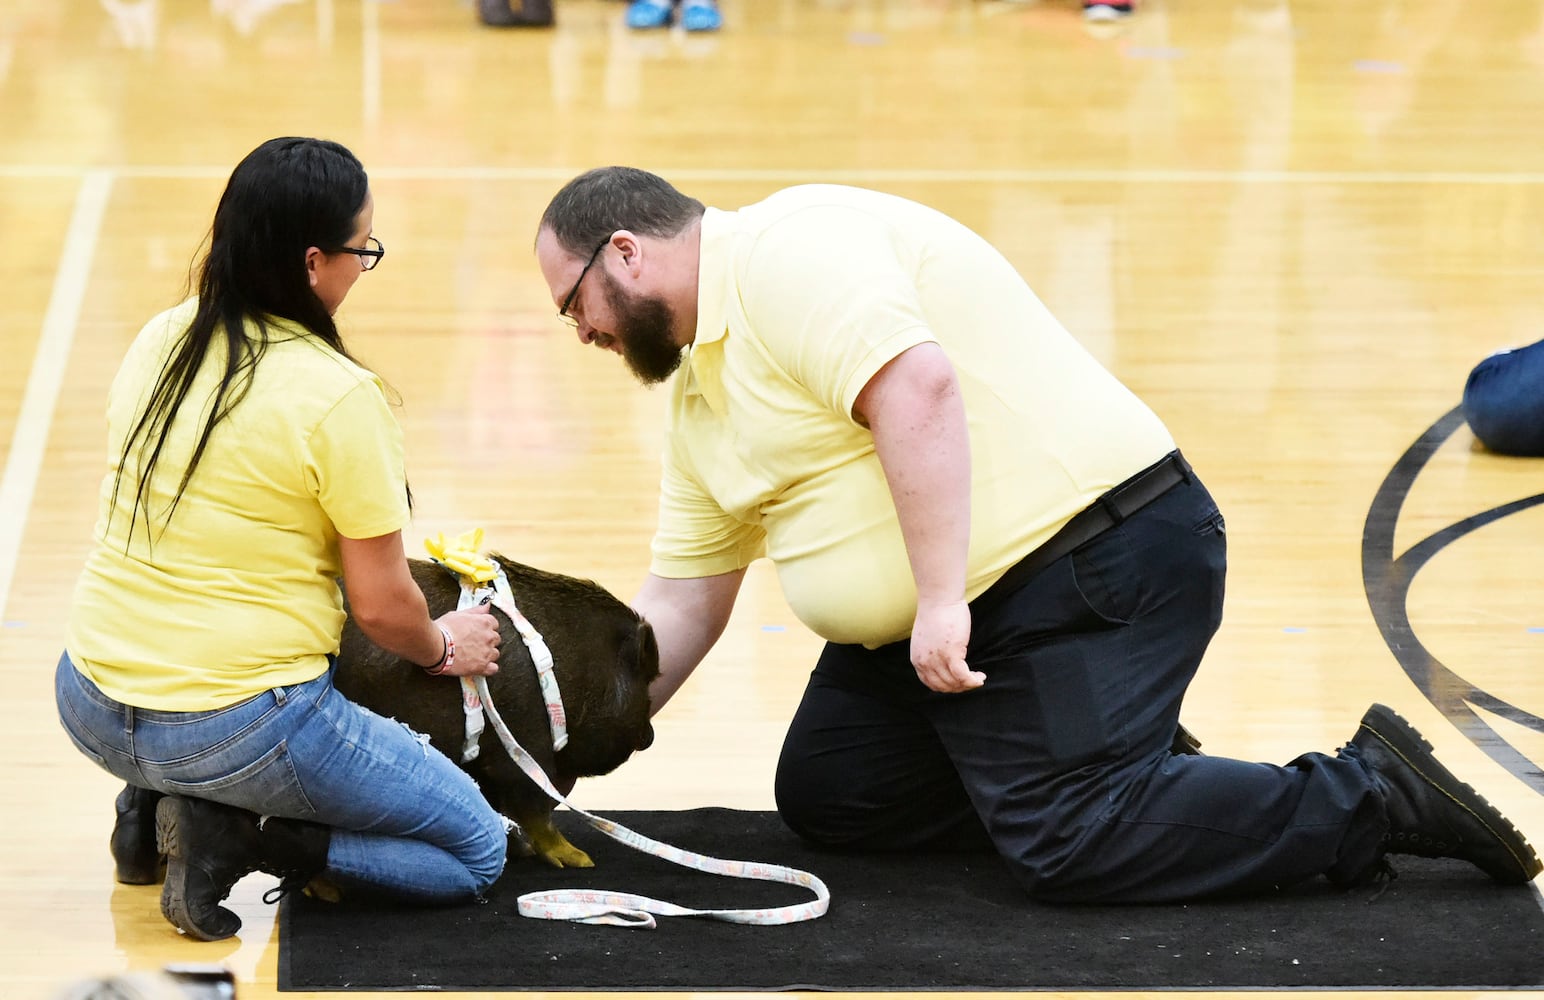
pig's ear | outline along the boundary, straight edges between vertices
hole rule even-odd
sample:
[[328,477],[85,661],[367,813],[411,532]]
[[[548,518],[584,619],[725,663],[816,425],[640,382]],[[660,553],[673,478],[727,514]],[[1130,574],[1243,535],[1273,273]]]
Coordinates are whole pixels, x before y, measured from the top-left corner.
[[[639,619],[633,642],[624,647],[623,656],[631,659],[630,667],[633,675],[647,684],[653,681],[659,674],[659,655],[656,638],[651,625],[645,620]],[[629,658],[629,649],[633,654]]]

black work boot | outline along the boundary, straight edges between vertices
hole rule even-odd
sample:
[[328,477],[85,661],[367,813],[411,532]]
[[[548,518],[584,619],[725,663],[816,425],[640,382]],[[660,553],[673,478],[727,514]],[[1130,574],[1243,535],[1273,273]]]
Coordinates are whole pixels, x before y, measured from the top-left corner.
[[127,784],[116,798],[116,819],[110,840],[110,851],[115,863],[115,879],[122,884],[147,885],[159,883],[164,875],[165,861],[156,844],[156,805],[163,797],[162,793]]
[[1375,704],[1367,711],[1350,743],[1383,797],[1389,825],[1384,844],[1386,852],[1461,859],[1474,864],[1500,883],[1523,884],[1536,877],[1544,866],[1528,842],[1497,809],[1435,759],[1431,745],[1407,721],[1385,705]]
[[265,817],[258,822],[261,838],[261,871],[279,877],[282,884],[264,895],[265,901],[274,902],[288,892],[303,889],[325,870],[331,837],[331,828],[312,822],[276,817]]
[[278,895],[304,886],[325,868],[331,830],[318,824],[281,818],[258,818],[255,813],[217,803],[179,796],[166,796],[156,808],[157,845],[169,858],[161,902],[163,915],[187,935],[202,940],[220,940],[234,935],[242,925],[238,915],[219,905],[243,876],[258,871],[281,877]]
[[250,812],[208,801],[178,796],[165,796],[156,809],[157,845],[169,860],[160,907],[166,919],[190,937],[208,941],[232,937],[242,925],[239,916],[220,905],[240,878],[259,869],[261,857],[256,816]]

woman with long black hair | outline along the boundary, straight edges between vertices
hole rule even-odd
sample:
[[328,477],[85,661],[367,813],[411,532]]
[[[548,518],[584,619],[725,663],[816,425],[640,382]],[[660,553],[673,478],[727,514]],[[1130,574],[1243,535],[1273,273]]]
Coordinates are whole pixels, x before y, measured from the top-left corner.
[[218,204],[194,297],[151,320],[136,337],[108,393],[109,454],[92,550],[76,589],[55,691],[63,726],[84,755],[125,782],[111,844],[120,882],[153,883],[166,863],[162,913],[188,936],[212,941],[234,935],[241,920],[220,904],[240,877],[256,869],[280,876],[288,889],[320,876],[433,903],[477,897],[500,875],[507,850],[504,824],[466,774],[413,733],[350,702],[332,688],[330,666],[344,623],[342,579],[353,618],[374,643],[435,673],[484,676],[497,670],[498,630],[484,607],[432,618],[409,572],[401,534],[411,515],[401,433],[378,378],[350,356],[332,317],[357,280],[385,256],[372,232],[374,205],[364,167],[344,146],[312,138],[279,138],[263,143],[237,165]]

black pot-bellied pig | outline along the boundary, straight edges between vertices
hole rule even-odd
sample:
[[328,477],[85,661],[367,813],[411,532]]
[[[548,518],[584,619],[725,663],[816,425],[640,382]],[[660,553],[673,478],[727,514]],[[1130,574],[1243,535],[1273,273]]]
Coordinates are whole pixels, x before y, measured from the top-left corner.
[[[566,715],[568,743],[556,752],[533,658],[512,621],[495,607],[501,633],[500,670],[486,680],[495,709],[519,744],[535,758],[555,786],[567,789],[577,778],[607,773],[653,741],[647,688],[658,674],[658,652],[652,628],[631,608],[594,582],[546,572],[491,554],[506,573],[516,608],[541,635],[550,652]],[[558,867],[591,867],[591,859],[562,836],[550,819],[555,803],[518,769],[490,724],[485,726],[475,759],[462,761],[466,719],[459,678],[432,675],[372,644],[350,620],[345,626],[334,678],[336,688],[351,700],[409,726],[475,778],[493,808],[519,824],[536,855]],[[456,609],[461,593],[459,579],[433,561],[410,560],[413,576],[426,597],[432,617]]]

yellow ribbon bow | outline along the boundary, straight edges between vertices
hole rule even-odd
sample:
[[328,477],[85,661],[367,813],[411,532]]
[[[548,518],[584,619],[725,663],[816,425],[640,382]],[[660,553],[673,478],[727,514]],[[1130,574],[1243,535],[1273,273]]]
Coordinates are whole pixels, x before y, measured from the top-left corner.
[[490,583],[497,575],[497,568],[492,561],[478,553],[484,534],[483,529],[479,528],[461,534],[448,542],[443,533],[438,533],[434,539],[426,538],[424,542],[426,549],[434,560],[457,574],[470,584]]

